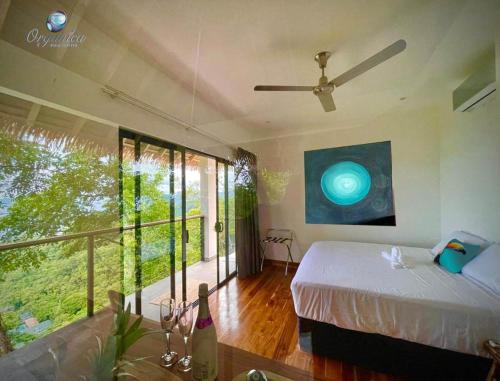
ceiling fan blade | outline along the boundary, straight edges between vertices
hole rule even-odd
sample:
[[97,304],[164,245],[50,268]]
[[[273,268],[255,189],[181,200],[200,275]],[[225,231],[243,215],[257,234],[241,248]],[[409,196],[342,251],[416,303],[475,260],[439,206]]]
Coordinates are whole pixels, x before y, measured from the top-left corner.
[[254,87],[254,91],[312,91],[316,87],[314,86],[283,86],[263,85],[258,85]]
[[317,94],[318,97],[323,107],[325,112],[328,112],[336,110],[332,95],[331,93],[323,93],[321,94]]
[[347,71],[342,74],[331,81],[330,84],[332,84],[336,87],[340,86],[345,83],[360,75],[403,51],[406,47],[406,41],[401,39],[400,39],[361,63]]

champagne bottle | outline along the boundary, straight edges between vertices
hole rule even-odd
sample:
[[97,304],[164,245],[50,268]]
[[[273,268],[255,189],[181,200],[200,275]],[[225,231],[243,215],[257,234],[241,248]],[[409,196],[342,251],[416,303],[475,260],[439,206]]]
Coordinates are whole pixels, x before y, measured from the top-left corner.
[[216,380],[218,372],[217,363],[217,339],[216,330],[210,314],[208,303],[208,285],[202,282],[199,286],[199,307],[198,314],[195,325],[192,338],[192,361],[193,359],[192,376],[193,380],[200,381],[212,381]]

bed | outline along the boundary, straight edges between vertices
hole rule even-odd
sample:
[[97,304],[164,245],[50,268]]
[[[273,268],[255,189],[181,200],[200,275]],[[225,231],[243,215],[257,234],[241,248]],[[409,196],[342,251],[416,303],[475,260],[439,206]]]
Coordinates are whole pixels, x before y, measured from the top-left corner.
[[[433,262],[433,257],[427,248],[401,247],[404,260],[410,269],[392,269],[389,262],[381,256],[381,252],[390,250],[392,246],[376,244],[332,241],[321,241],[313,244],[302,260],[291,284],[292,294],[296,313],[299,318],[299,325],[303,346],[310,346],[313,352],[329,355],[361,365],[411,377],[423,367],[427,368],[426,378],[431,379],[434,372],[437,378],[443,378],[443,371],[467,365],[468,378],[488,371],[489,363],[481,343],[488,338],[500,338],[500,298],[496,295],[460,274],[448,273]],[[402,368],[398,370],[398,361]],[[456,374],[465,374],[463,370]]]

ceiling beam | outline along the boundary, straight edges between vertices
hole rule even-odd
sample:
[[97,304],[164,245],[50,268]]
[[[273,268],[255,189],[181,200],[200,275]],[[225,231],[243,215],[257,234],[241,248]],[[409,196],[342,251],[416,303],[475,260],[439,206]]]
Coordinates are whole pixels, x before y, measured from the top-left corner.
[[33,126],[35,123],[40,111],[41,107],[41,105],[36,103],[33,103],[27,116],[26,121],[28,125]]
[[107,138],[111,140],[119,138],[118,137],[118,132],[116,128],[112,127],[111,127],[108,129]]
[[75,136],[79,134],[83,128],[87,120],[88,119],[83,118],[79,117],[81,118],[78,118],[73,127],[73,131],[72,132]]

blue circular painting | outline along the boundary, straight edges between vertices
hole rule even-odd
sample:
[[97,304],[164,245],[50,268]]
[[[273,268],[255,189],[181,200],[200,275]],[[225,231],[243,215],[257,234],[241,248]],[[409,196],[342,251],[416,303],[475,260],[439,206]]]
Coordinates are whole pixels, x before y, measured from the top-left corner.
[[326,169],[322,175],[321,180],[321,188],[324,195],[332,202],[338,205],[351,205],[361,201],[368,195],[371,187],[371,176],[365,167],[357,163],[350,161],[343,161],[335,164]]

